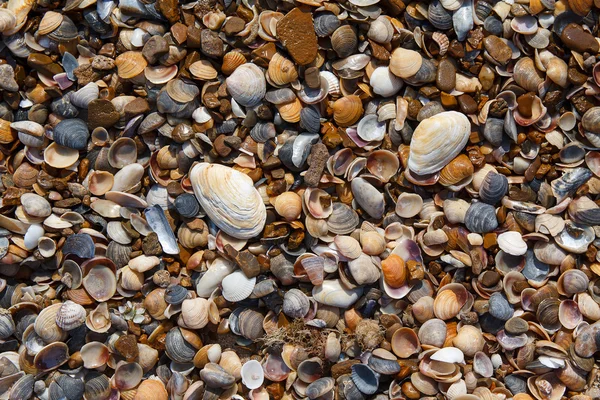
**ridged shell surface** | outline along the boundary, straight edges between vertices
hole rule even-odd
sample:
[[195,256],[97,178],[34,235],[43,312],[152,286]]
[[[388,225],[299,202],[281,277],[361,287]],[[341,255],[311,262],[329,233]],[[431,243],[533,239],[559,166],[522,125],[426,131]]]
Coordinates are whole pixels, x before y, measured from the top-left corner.
[[414,132],[410,146],[410,152],[408,166],[410,170],[421,175],[434,173],[440,170],[459,154],[467,142],[470,134],[470,123],[467,117],[463,114],[453,111],[439,113],[424,120],[418,125]]
[[216,164],[201,163],[193,167],[190,173],[190,177],[195,195],[204,210],[214,223],[226,233],[239,239],[249,239],[259,234],[265,225],[266,217],[266,208],[259,193],[254,186],[251,178],[245,174],[228,167]]
[[256,281],[256,277],[248,278],[243,271],[239,270],[225,277],[222,282],[222,292],[223,296],[227,301],[236,302],[246,299],[252,292],[255,286]]

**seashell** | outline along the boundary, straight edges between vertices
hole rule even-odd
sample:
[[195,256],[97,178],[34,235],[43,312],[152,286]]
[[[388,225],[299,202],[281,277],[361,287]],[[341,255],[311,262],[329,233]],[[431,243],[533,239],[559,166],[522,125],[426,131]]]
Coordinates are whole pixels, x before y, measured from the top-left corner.
[[311,133],[319,133],[321,126],[321,120],[320,122],[321,116],[319,110],[315,107],[304,107],[300,113],[300,126],[306,130]]
[[341,23],[340,21],[334,13],[327,11],[315,13],[313,18],[315,33],[320,37],[325,37],[329,36],[338,29]]
[[147,62],[141,52],[135,51],[127,51],[117,56],[114,62],[118,70],[118,74],[120,78],[125,79],[131,79],[141,74],[145,69],[147,65]]
[[375,176],[383,182],[388,182],[397,172],[400,166],[398,157],[393,153],[387,150],[377,150],[370,153],[367,159],[367,169]]
[[188,193],[184,193],[176,197],[174,204],[176,208],[178,213],[182,216],[188,218],[193,218],[199,214],[200,210],[200,206],[194,195]]
[[474,170],[473,166],[467,155],[460,154],[444,167],[440,172],[440,176],[439,183],[445,186],[449,186],[457,184],[462,181],[471,177],[472,177]]
[[415,51],[398,47],[392,52],[389,65],[389,71],[401,79],[413,77],[418,72],[422,65],[423,61],[421,54]]
[[243,271],[238,270],[225,277],[222,282],[222,288],[223,296],[227,301],[236,302],[246,299],[252,292],[256,283],[256,277],[247,278]]
[[300,196],[294,192],[289,191],[281,194],[275,199],[274,207],[278,214],[288,221],[293,221],[298,219],[302,211],[302,200]]
[[159,85],[164,84],[170,81],[176,77],[178,72],[178,68],[177,65],[166,66],[162,65],[157,65],[155,66],[149,66],[144,69],[144,75],[147,80],[155,85]]
[[496,216],[494,207],[485,203],[477,202],[479,203],[472,203],[466,212],[464,221],[465,225],[469,231],[477,233],[486,233],[492,231],[498,227],[498,222]]
[[362,101],[357,95],[349,95],[336,100],[333,105],[333,111],[335,122],[341,126],[349,126],[355,123],[360,118],[363,113]]
[[11,315],[9,312],[0,312],[0,339],[6,339],[15,333],[15,324]]
[[168,286],[165,290],[164,297],[165,301],[169,304],[173,304],[177,305],[182,303],[188,296],[188,290],[180,285],[173,284]]
[[362,288],[360,287],[352,289],[346,289],[340,280],[325,280],[322,285],[313,287],[312,294],[313,297],[318,303],[330,306],[342,308],[348,308],[357,301],[362,292]]
[[358,285],[362,285],[369,284],[376,282],[380,277],[380,273],[378,268],[374,265],[369,256],[363,254],[356,259],[348,261],[348,268],[352,276]]
[[33,375],[27,374],[18,379],[12,386],[8,395],[9,400],[27,399],[32,396],[34,388],[35,378]]
[[170,398],[164,384],[160,380],[156,379],[145,379],[137,388],[136,395],[133,400],[140,400],[144,399],[151,398],[158,400],[166,400]]
[[[208,60],[200,60],[191,64],[188,69],[193,76],[198,79],[203,80],[211,80],[217,78],[218,72],[212,65]],[[227,58],[227,66],[231,69],[231,62],[233,61],[231,56],[227,57],[226,53],[223,61],[223,65],[225,68],[226,63],[225,56]],[[236,53],[231,52],[234,54],[239,54],[243,60],[242,63],[246,62],[242,54],[235,52]]]
[[483,180],[479,189],[479,195],[481,200],[486,203],[493,205],[497,204],[500,200],[504,197],[508,190],[508,182],[507,178],[503,175],[499,174],[495,172],[490,172],[485,175],[484,181]]
[[251,390],[259,388],[263,384],[264,380],[264,374],[262,366],[258,361],[254,360],[250,360],[245,362],[241,369],[240,375],[241,373],[242,382],[247,388]]
[[413,330],[409,328],[403,327],[395,331],[393,335],[390,343],[394,354],[401,358],[408,358],[419,351],[420,345],[419,339],[417,335]]
[[527,251],[527,245],[519,232],[509,231],[498,235],[497,242],[500,249],[509,254],[516,256],[524,255]]
[[118,389],[122,391],[128,390],[136,387],[140,383],[143,376],[143,370],[141,366],[136,362],[121,362],[116,368],[114,374],[112,378],[113,385]]
[[250,340],[256,340],[264,335],[264,330],[262,324],[264,317],[263,315],[256,311],[248,309],[246,309],[239,314],[239,325],[240,333],[246,338]]
[[92,331],[98,333],[102,333],[106,332],[110,329],[111,325],[110,315],[106,303],[101,303],[93,310],[89,314],[86,319],[86,326]]
[[[513,76],[517,84],[526,90],[532,92],[538,92],[538,87],[544,80],[544,78],[540,71],[536,69],[534,61],[530,57],[525,57],[518,60],[514,67],[514,74]],[[535,20],[536,19],[532,17]]]
[[114,182],[114,176],[110,172],[104,171],[92,171],[88,177],[88,187],[91,193],[97,196],[102,196],[107,192],[111,190]]
[[359,220],[358,214],[351,208],[345,204],[335,202],[332,206],[332,211],[327,221],[327,224],[329,231],[335,234],[349,234],[358,226]]
[[267,72],[271,81],[276,85],[281,86],[288,84],[298,79],[298,75],[297,71],[293,62],[283,56],[279,53],[275,53],[271,59],[268,68]]
[[[247,60],[241,52],[234,51],[230,51],[223,56],[223,61],[222,65],[221,70],[225,75],[230,75],[240,66],[246,63]],[[190,68],[190,72],[195,75],[195,74]],[[202,78],[198,76],[199,79],[204,79]],[[214,79],[213,77],[209,79]]]
[[71,94],[70,98],[70,102],[77,107],[87,109],[90,102],[99,98],[99,88],[97,84],[93,82],[90,82],[82,88]]
[[[447,329],[446,325],[443,321],[439,319],[434,318],[426,320],[419,330],[418,334],[418,338],[421,344],[440,348],[442,347],[446,338]],[[414,313],[414,307],[413,310]]]
[[87,125],[82,119],[65,119],[57,124],[54,130],[53,138],[58,145],[78,150],[81,150],[86,148],[90,135]]
[[201,298],[197,298],[193,299],[185,299],[181,304],[181,312],[179,324],[190,329],[202,329],[208,324],[209,310],[209,304],[208,300]]
[[306,383],[311,383],[317,380],[322,377],[323,373],[323,364],[322,359],[315,357],[303,360],[297,367],[297,372],[298,378],[302,381]]
[[513,316],[514,311],[513,306],[509,303],[507,299],[502,293],[496,292],[491,295],[489,299],[489,313],[496,318],[505,321],[509,319]]
[[177,245],[176,239],[161,207],[157,205],[155,205],[145,209],[146,220],[151,228],[158,236],[159,241],[164,252],[168,254],[179,254],[179,249]]
[[440,170],[458,155],[468,140],[470,133],[470,122],[464,115],[453,111],[439,113],[424,120],[418,125],[413,134],[410,147],[410,153],[408,163],[409,169],[417,172],[421,175],[434,173]]
[[[47,11],[43,16],[40,22],[37,33],[40,35],[46,35],[50,33],[59,27],[63,21],[63,15],[60,13],[52,11]],[[4,29],[1,30],[4,31]]]
[[383,274],[383,278],[388,285],[393,288],[398,288],[404,285],[407,281],[409,276],[408,271],[402,258],[395,254],[390,254],[387,259],[381,261],[381,267]]
[[192,168],[189,175],[196,196],[203,209],[215,224],[226,233],[238,239],[248,239],[255,236],[263,229],[266,219],[266,210],[260,194],[254,187],[251,179],[246,175],[233,169],[216,164],[201,163]]
[[63,303],[57,303],[43,309],[38,315],[35,321],[34,328],[36,334],[47,343],[59,342],[65,339],[67,335],[56,323],[56,316]]
[[444,320],[450,319],[457,315],[463,306],[467,301],[468,293],[464,286],[456,283],[452,283],[444,286],[439,290],[434,302],[434,312],[437,318]]
[[401,89],[403,85],[403,81],[395,75],[390,71],[389,67],[377,67],[371,74],[370,80],[370,84],[373,89],[373,92],[384,97],[390,97],[396,94]]
[[86,310],[80,305],[70,300],[66,300],[58,309],[56,315],[56,325],[65,331],[69,331],[73,329],[77,328],[85,323],[86,317]]
[[562,202],[566,198],[572,195],[577,189],[591,178],[592,174],[590,171],[584,168],[575,168],[565,173],[561,177],[556,179],[551,182],[552,191],[558,203]]
[[[0,32],[4,33],[9,32],[15,28],[17,24],[17,17],[15,13],[12,9],[4,8],[0,13]],[[40,27],[43,20],[41,20]],[[53,14],[61,15],[57,13]],[[61,20],[62,22],[62,17]]]
[[137,148],[134,140],[130,138],[125,137],[121,137],[114,142],[111,146],[108,153],[108,161],[110,165],[114,168],[120,169],[128,165],[136,163],[137,158]]
[[312,400],[317,399],[330,393],[333,391],[335,384],[335,380],[330,377],[324,377],[319,379],[309,384],[306,388],[306,396]]
[[368,366],[363,364],[356,364],[351,366],[352,372],[351,374],[352,380],[360,392],[367,395],[371,395],[377,392],[379,384],[379,375]]
[[33,361],[34,365],[38,371],[43,372],[49,371],[57,368],[66,363],[69,359],[69,349],[67,345],[61,342],[55,342],[49,344],[41,349],[35,356]]
[[583,115],[581,120],[581,124],[584,129],[589,132],[596,133],[596,134],[600,133],[600,126],[597,121],[597,119],[600,114],[600,107],[592,107],[586,111]]
[[169,81],[165,87],[165,89],[170,98],[175,101],[181,103],[187,103],[191,102],[199,95],[200,91],[198,87],[195,84],[186,82],[180,79],[175,79],[170,81]]
[[169,330],[166,335],[165,341],[165,345],[167,356],[174,361],[182,363],[191,362],[195,355],[197,350],[192,343],[189,343],[184,336],[181,328],[177,327],[176,328]]
[[589,244],[593,241],[595,237],[594,230],[589,226],[569,221],[565,221],[565,227],[555,238],[557,244],[565,250],[578,254],[584,253],[588,248]]
[[93,375],[86,379],[85,386],[85,398],[91,400],[100,400],[108,397],[111,391],[110,381],[106,375],[99,374],[96,376]]
[[428,12],[428,18],[432,25],[436,28],[442,30],[448,30],[452,28],[452,16],[439,0],[435,0],[429,3]]
[[354,30],[350,25],[342,25],[334,31],[331,37],[331,44],[333,49],[340,58],[344,58],[356,53],[358,43],[358,39]]
[[266,89],[266,82],[262,70],[254,64],[246,63],[236,68],[234,72],[226,79],[227,89],[234,99],[242,106],[251,107],[255,106],[265,97]]
[[350,236],[342,236],[338,235],[334,238],[334,242],[340,254],[350,259],[356,259],[362,254],[362,250],[360,244],[357,240]]
[[84,262],[81,266],[84,276],[82,283],[88,294],[98,302],[103,302],[109,300],[114,294],[116,290],[116,280],[115,273],[116,267],[112,261],[103,257],[95,257]]
[[291,289],[286,292],[284,296],[282,310],[284,314],[292,318],[303,318],[308,312],[310,307],[310,303],[308,297],[298,289]]
[[383,215],[385,208],[385,202],[382,193],[364,179],[362,178],[356,178],[351,181],[352,192],[356,201],[367,214],[376,219],[380,219]]
[[411,218],[417,215],[421,210],[423,206],[423,200],[420,195],[403,192],[398,198],[396,205],[395,211],[398,216],[405,218]]
[[392,24],[388,18],[384,16],[378,16],[375,20],[371,22],[367,35],[370,39],[378,43],[384,44],[385,43],[389,43],[392,39],[394,32],[394,28]]

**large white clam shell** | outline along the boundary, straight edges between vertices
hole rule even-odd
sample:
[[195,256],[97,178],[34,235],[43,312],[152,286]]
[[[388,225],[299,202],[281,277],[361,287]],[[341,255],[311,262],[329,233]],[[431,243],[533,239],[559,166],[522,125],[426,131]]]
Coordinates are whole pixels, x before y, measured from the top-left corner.
[[222,281],[222,294],[225,299],[230,302],[238,302],[247,298],[252,292],[255,286],[256,281],[256,277],[248,278],[242,270],[237,270],[224,278]]
[[411,171],[420,175],[432,174],[440,170],[459,154],[467,142],[470,134],[470,123],[467,117],[463,114],[453,111],[448,111],[437,114],[422,121],[415,130],[410,145],[410,152],[408,166]]
[[265,225],[266,217],[266,208],[260,195],[254,186],[251,178],[244,174],[231,168],[216,164],[200,163],[193,167],[189,175],[195,195],[203,209],[213,222],[226,233],[238,239],[249,239],[259,234]]

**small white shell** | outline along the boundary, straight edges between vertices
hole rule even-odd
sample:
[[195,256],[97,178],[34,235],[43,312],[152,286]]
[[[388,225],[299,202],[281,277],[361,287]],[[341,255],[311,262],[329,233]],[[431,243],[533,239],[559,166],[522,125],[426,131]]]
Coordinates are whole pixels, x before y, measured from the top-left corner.
[[224,278],[222,281],[222,292],[223,296],[227,301],[234,302],[238,302],[247,298],[252,292],[255,286],[256,281],[256,277],[247,278],[242,270],[237,270]]
[[505,232],[499,235],[497,239],[497,242],[500,249],[507,253],[516,256],[524,255],[527,251],[527,244],[522,238],[521,233],[514,231],[508,231],[510,232]]
[[242,383],[250,390],[259,388],[263,384],[264,380],[264,372],[261,364],[256,360],[249,360],[243,365],[241,369],[241,373]]
[[389,97],[394,95],[401,89],[403,85],[403,81],[390,72],[389,67],[385,66],[376,68],[372,73],[370,79],[370,84],[373,89],[373,92],[384,97]]
[[263,71],[256,65],[251,63],[247,63],[240,66],[226,79],[227,89],[234,99],[241,105],[248,107],[257,106],[264,97],[266,93],[266,81]]
[[368,142],[375,141],[379,141],[383,139],[385,135],[386,129],[386,122],[379,122],[377,116],[374,114],[370,114],[363,117],[358,124],[357,132],[360,138]]
[[464,356],[463,352],[459,349],[455,347],[445,347],[435,352],[429,359],[436,361],[440,361],[448,363],[458,363],[463,364],[465,363]]

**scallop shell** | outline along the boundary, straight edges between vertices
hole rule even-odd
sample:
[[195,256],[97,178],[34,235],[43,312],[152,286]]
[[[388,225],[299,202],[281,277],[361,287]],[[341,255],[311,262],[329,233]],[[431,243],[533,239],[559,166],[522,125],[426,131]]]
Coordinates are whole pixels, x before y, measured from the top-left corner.
[[360,118],[363,113],[363,108],[361,98],[355,95],[349,95],[336,100],[333,105],[333,115],[336,123],[343,127],[352,125]]
[[61,328],[66,331],[74,329],[84,324],[86,317],[86,310],[80,305],[72,301],[68,300],[60,306],[58,310],[56,316],[56,324]]
[[[212,65],[208,60],[200,60],[193,63],[189,66],[189,70],[192,75],[196,78],[203,80],[210,80],[214,79],[218,76],[218,72]],[[245,63],[245,58],[242,57]]]
[[247,278],[243,271],[239,270],[225,277],[222,282],[222,290],[223,296],[227,301],[234,302],[238,302],[243,300],[250,296],[256,284],[256,277]]
[[257,65],[250,63],[246,63],[236,68],[230,76],[226,79],[227,89],[237,103],[243,106],[250,107],[257,106],[264,97],[266,93],[266,83],[263,71]]
[[189,174],[195,195],[203,209],[216,225],[229,235],[239,239],[248,239],[260,234],[266,222],[266,209],[260,194],[255,188],[251,179],[246,175],[231,168],[216,164],[200,163],[193,167]]
[[413,134],[410,146],[410,153],[408,162],[408,166],[410,170],[421,175],[431,174],[439,171],[458,155],[466,144],[469,138],[471,125],[468,119],[464,114],[453,111],[449,111],[438,114],[424,120],[418,125]]
[[236,51],[230,51],[223,56],[223,61],[222,65],[221,70],[225,75],[230,75],[240,66],[246,63],[246,59],[244,55],[240,52]]

